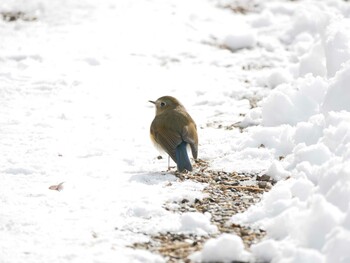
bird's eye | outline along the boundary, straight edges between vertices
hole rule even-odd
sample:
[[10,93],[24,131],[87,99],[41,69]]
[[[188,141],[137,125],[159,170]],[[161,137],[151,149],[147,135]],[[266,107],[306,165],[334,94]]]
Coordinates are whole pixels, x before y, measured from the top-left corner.
[[162,107],[163,107],[167,104],[165,102],[161,102],[160,105]]

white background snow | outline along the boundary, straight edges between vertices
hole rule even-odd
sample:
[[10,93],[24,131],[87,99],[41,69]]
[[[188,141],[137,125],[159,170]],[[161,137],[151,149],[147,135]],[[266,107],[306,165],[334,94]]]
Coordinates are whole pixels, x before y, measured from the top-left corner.
[[[210,216],[197,213],[177,214],[163,209],[163,203],[189,199],[202,198],[204,185],[188,181],[180,182],[172,175],[163,171],[167,169],[167,158],[157,159],[158,153],[149,140],[149,126],[154,116],[154,108],[147,101],[166,95],[177,97],[185,106],[197,123],[200,141],[198,157],[209,162],[211,169],[266,173],[279,181],[259,202],[242,214],[233,215],[231,222],[267,229],[267,237],[247,251],[238,236],[226,234],[208,241],[200,251],[190,256],[193,261],[215,261],[320,262],[350,262],[350,59],[350,3],[339,0],[309,1],[219,1],[199,0],[187,1],[155,0],[143,1],[129,0],[117,1],[8,0],[0,2],[0,12],[23,12],[30,17],[37,17],[35,21],[0,21],[0,262],[164,262],[161,256],[145,251],[128,248],[133,242],[147,242],[150,234],[169,231],[206,235],[218,231],[210,222]],[[251,9],[247,14],[234,13],[219,6],[237,2]],[[238,122],[246,128],[242,134],[238,129],[229,130],[216,128]],[[51,191],[48,186],[64,182],[62,191]],[[250,109],[250,101],[258,98],[258,107]]]

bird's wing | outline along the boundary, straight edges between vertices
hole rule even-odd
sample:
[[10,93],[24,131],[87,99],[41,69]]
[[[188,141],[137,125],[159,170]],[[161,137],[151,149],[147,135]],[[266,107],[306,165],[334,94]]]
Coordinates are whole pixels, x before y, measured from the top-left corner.
[[176,162],[176,148],[182,141],[181,136],[177,133],[174,131],[169,130],[165,129],[153,129],[152,133],[153,135],[154,140],[162,147],[162,149],[166,151],[172,159]]

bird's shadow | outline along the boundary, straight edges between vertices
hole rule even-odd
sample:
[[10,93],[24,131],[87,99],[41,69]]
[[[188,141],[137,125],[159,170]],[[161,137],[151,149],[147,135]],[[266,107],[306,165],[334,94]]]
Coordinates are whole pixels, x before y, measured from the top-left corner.
[[136,182],[145,184],[150,185],[155,185],[165,183],[173,182],[177,180],[177,177],[173,174],[170,172],[151,172],[153,173],[148,172],[147,173],[143,173],[137,174],[132,175],[129,180],[131,182]]

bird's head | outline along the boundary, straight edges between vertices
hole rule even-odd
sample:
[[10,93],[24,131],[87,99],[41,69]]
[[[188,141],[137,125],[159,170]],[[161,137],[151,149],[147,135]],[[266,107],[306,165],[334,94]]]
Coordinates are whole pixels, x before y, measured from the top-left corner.
[[159,98],[155,101],[148,101],[156,105],[156,115],[158,115],[168,110],[173,109],[174,109],[179,106],[182,106],[180,102],[175,98],[170,96],[164,96]]

